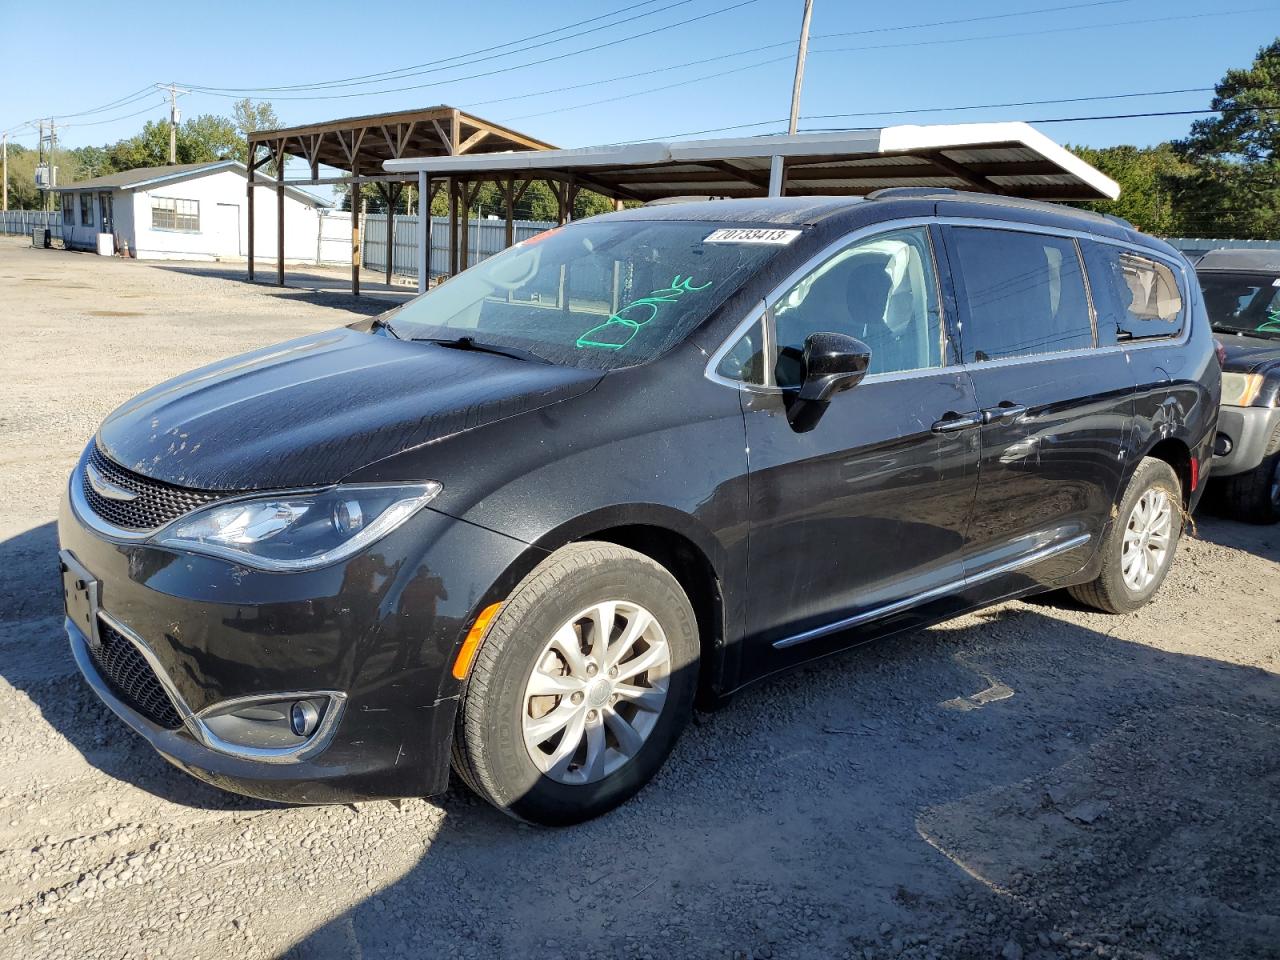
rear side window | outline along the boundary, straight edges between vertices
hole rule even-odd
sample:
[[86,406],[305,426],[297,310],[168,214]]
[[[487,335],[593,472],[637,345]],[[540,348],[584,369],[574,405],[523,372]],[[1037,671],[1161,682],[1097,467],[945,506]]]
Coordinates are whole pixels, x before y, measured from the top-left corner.
[[1097,244],[1097,255],[1102,265],[1100,283],[1105,284],[1112,301],[1118,339],[1175,336],[1182,331],[1184,311],[1183,298],[1173,270],[1164,263],[1128,250],[1106,244]]
[[949,230],[955,272],[966,308],[961,333],[964,362],[976,362],[1093,347],[1094,333],[1079,252],[1073,239],[1000,229],[957,227]]

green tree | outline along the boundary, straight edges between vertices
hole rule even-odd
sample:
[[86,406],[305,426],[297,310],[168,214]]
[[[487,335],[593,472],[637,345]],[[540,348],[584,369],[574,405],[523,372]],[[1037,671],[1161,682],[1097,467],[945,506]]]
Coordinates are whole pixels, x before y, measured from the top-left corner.
[[[247,139],[249,134],[261,130],[270,130],[279,128],[281,124],[270,101],[260,101],[256,103],[247,97],[234,103],[233,108],[234,124],[240,140],[237,150],[237,159],[247,163]],[[270,160],[261,169],[269,176],[276,177],[277,165],[275,160]]]
[[[207,162],[223,159],[237,159],[244,156],[245,147],[236,130],[235,124],[227,118],[209,114],[204,114],[189,119],[179,126],[176,133],[176,162],[180,164]],[[119,171],[167,164],[169,151],[169,124],[165,121],[147,121],[140,134],[119,141],[105,148],[107,162],[113,170]]]
[[1280,238],[1280,37],[1260,49],[1249,69],[1231,69],[1216,86],[1212,106],[1217,115],[1193,122],[1189,136],[1176,144],[1179,153],[1198,167],[1187,197],[1187,215],[1201,234],[1246,238]]
[[1152,147],[1118,146],[1102,148],[1070,147],[1071,151],[1116,181],[1122,187],[1118,200],[1081,203],[1082,207],[1124,218],[1145,232],[1167,236],[1182,233],[1185,225],[1184,208],[1188,181],[1196,175],[1196,166],[1179,156],[1170,143],[1165,143]]
[[[37,163],[37,152],[20,144],[10,143],[8,147],[8,199],[10,209],[27,210],[43,209],[44,195],[35,187],[35,171]],[[60,173],[65,183],[65,174]]]

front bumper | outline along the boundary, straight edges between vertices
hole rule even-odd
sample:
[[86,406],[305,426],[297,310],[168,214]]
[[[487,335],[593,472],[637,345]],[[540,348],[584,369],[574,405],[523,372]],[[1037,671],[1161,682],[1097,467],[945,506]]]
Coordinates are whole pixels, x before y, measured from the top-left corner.
[[1218,478],[1246,473],[1256,468],[1265,457],[1268,443],[1280,424],[1280,408],[1262,407],[1241,407],[1224,405],[1220,408],[1217,431],[1230,441],[1231,449],[1226,455],[1213,457],[1212,476]]
[[[138,543],[109,541],[84,526],[65,497],[58,524],[60,544],[97,582],[97,602],[104,614],[142,646],[182,720],[173,730],[146,717],[103,674],[90,652],[84,627],[68,618],[66,625],[74,657],[90,685],[115,713],[177,767],[218,787],[269,800],[310,803],[431,795],[447,788],[451,737],[461,685],[449,672],[455,653],[476,611],[510,589],[505,577],[528,547],[521,542],[426,509],[391,534],[344,563],[307,573],[283,574],[247,570],[232,563]],[[333,691],[341,697],[341,711],[319,748],[290,757],[253,758],[217,748],[197,718],[239,698],[261,697],[291,691]]]

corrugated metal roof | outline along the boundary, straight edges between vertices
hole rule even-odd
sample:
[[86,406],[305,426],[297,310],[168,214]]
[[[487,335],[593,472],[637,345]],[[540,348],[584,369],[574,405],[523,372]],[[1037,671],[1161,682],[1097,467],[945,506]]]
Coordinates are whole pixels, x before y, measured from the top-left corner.
[[433,177],[457,177],[469,180],[524,178],[574,179],[580,186],[623,198],[647,200],[680,195],[759,196],[766,192],[771,158],[784,157],[787,193],[860,195],[889,186],[948,187],[1035,199],[1080,200],[1116,198],[1120,188],[1115,182],[1024,122],[941,125],[912,125],[817,134],[622,144],[564,150],[524,151],[497,154],[407,158],[387,161],[383,168],[392,173],[426,172]]

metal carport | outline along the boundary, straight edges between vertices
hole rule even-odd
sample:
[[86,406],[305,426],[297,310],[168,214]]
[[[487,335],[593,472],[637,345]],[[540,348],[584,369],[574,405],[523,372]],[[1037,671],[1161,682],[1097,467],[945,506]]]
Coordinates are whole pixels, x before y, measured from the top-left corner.
[[[569,192],[583,187],[620,200],[647,201],[682,196],[747,197],[771,195],[863,195],[885,187],[952,188],[1031,199],[1072,201],[1113,199],[1119,195],[1118,184],[1024,122],[999,122],[949,125],[907,125],[861,130],[745,138],[633,143],[573,149],[526,150],[465,156],[405,157],[385,160],[383,167],[389,174],[417,174],[422,195],[429,195],[433,180],[513,183],[541,179],[565,185]],[[456,236],[452,236],[451,264],[457,264]],[[423,258],[424,233],[419,233],[419,259]]]

